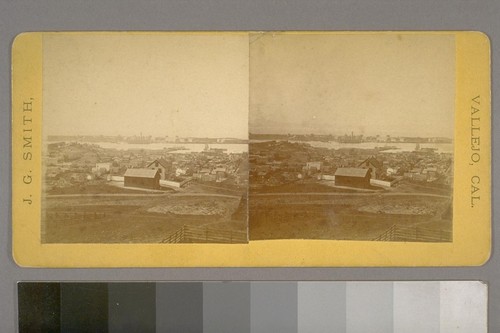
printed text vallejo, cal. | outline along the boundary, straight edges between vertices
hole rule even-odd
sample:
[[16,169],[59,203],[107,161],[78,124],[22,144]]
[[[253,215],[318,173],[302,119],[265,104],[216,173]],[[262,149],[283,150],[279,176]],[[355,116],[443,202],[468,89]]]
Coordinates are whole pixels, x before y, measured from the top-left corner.
[[[480,105],[481,99],[480,94],[475,97],[471,99],[470,117],[470,146],[471,152],[469,165],[473,166],[480,162],[481,157],[480,152],[481,152],[480,145],[481,147],[480,138]],[[470,202],[473,209],[475,205],[480,199],[480,184],[481,180],[478,175],[473,175],[471,178],[471,198]]]

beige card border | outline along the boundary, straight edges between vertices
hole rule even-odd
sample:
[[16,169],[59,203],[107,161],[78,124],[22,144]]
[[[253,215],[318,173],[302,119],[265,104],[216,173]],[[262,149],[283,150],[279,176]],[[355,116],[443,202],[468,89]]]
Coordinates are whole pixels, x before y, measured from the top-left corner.
[[[285,32],[292,34],[322,33],[329,34],[453,34],[456,41],[456,90],[453,219],[453,243],[422,243],[321,240],[278,240],[252,241],[246,244],[40,244],[41,182],[42,74],[42,36],[49,33],[24,33],[17,36],[13,43],[12,52],[12,212],[13,238],[13,258],[19,266],[38,267],[258,267],[393,266],[472,266],[484,264],[490,256],[491,240],[491,121],[490,42],[485,34],[477,32]],[[71,34],[163,34],[168,32],[74,32]],[[480,116],[480,120],[474,120],[474,126],[480,124],[480,129],[471,134],[471,107],[480,109],[473,116]],[[478,151],[472,149],[471,138],[479,133],[480,139]],[[221,34],[245,34],[249,32],[202,32]],[[474,194],[472,185],[480,189]]]

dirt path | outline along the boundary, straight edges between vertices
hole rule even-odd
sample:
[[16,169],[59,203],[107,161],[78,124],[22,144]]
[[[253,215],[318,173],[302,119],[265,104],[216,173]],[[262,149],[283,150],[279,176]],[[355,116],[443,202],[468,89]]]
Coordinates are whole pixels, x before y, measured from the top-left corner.
[[157,198],[166,196],[179,197],[211,197],[234,198],[241,198],[241,196],[229,195],[220,194],[202,193],[178,193],[174,194],[170,193],[166,193],[162,194],[160,193],[158,194],[76,194],[54,195],[46,195],[46,198],[50,199],[53,198],[68,198],[101,197],[152,197]]

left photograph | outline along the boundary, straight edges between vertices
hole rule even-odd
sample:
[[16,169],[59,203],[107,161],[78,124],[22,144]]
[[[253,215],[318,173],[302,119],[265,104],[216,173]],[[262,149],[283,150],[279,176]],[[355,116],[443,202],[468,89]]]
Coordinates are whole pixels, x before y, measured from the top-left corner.
[[248,239],[248,138],[249,46],[247,34],[182,33],[168,34],[81,34],[56,33],[43,35],[43,90],[41,243],[246,243]]

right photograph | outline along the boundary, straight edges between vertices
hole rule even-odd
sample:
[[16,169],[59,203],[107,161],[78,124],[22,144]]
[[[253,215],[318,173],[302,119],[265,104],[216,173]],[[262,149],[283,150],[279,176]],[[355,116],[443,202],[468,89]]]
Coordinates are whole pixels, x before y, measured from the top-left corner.
[[433,33],[309,33],[255,33],[250,36],[249,183],[249,240],[298,239],[422,242],[453,242],[453,184],[455,89],[455,38],[453,34]]

